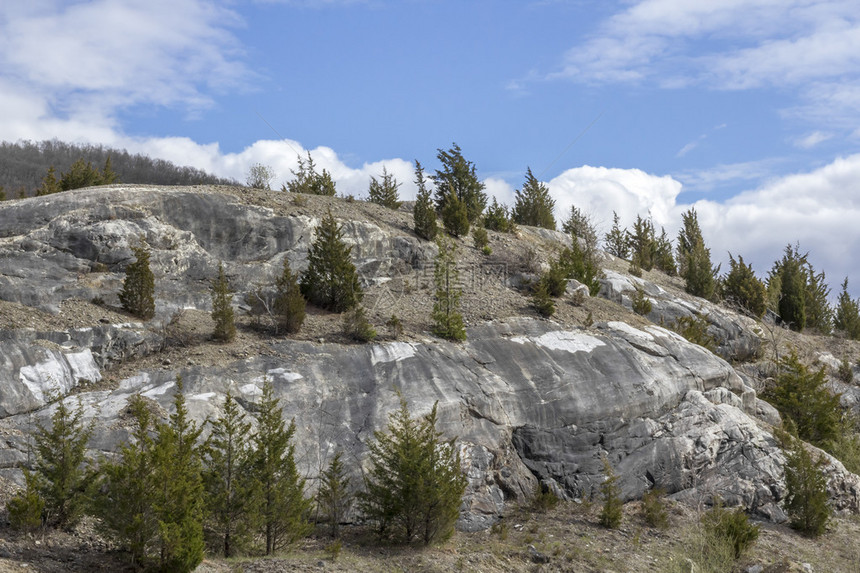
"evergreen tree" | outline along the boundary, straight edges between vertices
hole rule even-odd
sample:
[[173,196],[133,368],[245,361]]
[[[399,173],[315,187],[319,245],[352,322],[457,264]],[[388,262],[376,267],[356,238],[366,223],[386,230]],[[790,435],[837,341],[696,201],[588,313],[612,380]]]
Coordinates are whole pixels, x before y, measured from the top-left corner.
[[376,338],[377,333],[368,320],[366,314],[365,308],[361,305],[357,305],[344,313],[343,320],[344,333],[350,338],[358,342],[364,343],[369,342]]
[[[487,197],[484,191],[485,185],[478,180],[474,164],[464,158],[460,148],[455,142],[449,150],[437,149],[437,159],[442,163],[441,170],[436,170],[435,175],[431,176],[436,186],[436,210],[444,215],[446,204],[450,201],[450,191],[463,203],[469,223],[475,222],[482,214],[487,202]],[[469,232],[467,227],[463,234]]]
[[435,263],[434,276],[436,287],[436,298],[433,309],[432,316],[434,322],[433,331],[436,335],[449,340],[461,341],[466,339],[466,333],[463,322],[463,317],[459,310],[461,293],[456,257],[456,246],[442,237],[437,238],[438,252]]
[[678,237],[677,256],[680,277],[685,279],[685,290],[690,294],[710,300],[714,297],[716,286],[716,278],[720,269],[712,266],[710,256],[710,249],[706,248],[702,236],[695,209],[692,208],[682,215],[683,225]]
[[36,474],[24,468],[23,472],[25,483],[24,490],[16,494],[9,499],[6,506],[10,525],[14,530],[32,532],[42,527],[45,507],[45,500],[40,493],[39,479]]
[[652,260],[655,267],[670,276],[675,276],[677,272],[675,261],[672,252],[672,244],[664,228],[661,227],[661,233],[660,237],[655,239],[653,246]]
[[[594,296],[600,291],[600,284],[599,279],[601,272],[594,252],[582,247],[578,241],[574,240],[571,247],[563,249],[556,263],[559,268],[559,275],[565,279],[573,278],[588,287],[590,296]],[[566,279],[560,290],[553,289],[551,293],[555,296],[561,296],[566,290]]]
[[73,163],[68,172],[62,174],[59,183],[62,190],[65,191],[87,187],[102,185],[102,174],[87,161],[82,158]]
[[51,418],[50,429],[38,423],[34,437],[38,456],[35,467],[40,494],[45,501],[46,522],[63,527],[74,525],[83,513],[86,491],[92,477],[85,456],[87,445],[93,431],[93,425],[84,423],[83,415],[84,411],[81,403],[73,410],[69,409],[64,399],[59,399]]
[[124,309],[131,314],[145,320],[152,318],[155,313],[154,290],[154,276],[150,268],[150,254],[148,250],[142,247],[132,247],[136,261],[127,265],[122,290],[119,294],[119,299]]
[[605,248],[607,252],[619,258],[624,259],[628,257],[630,248],[628,243],[626,230],[620,227],[620,220],[616,212],[613,210],[613,224],[611,229],[604,237]]
[[136,394],[128,401],[134,424],[132,431],[132,441],[121,446],[118,461],[104,461],[101,465],[101,479],[98,489],[99,493],[94,502],[96,512],[104,529],[130,554],[133,565],[143,566],[160,528],[154,507],[155,489],[152,449],[153,448],[151,415],[144,399]]
[[342,230],[329,210],[316,230],[316,236],[308,255],[308,268],[301,278],[300,285],[301,291],[305,298],[316,305],[338,313],[343,312],[357,305],[363,299],[363,293],[355,266],[351,260],[352,247],[344,243]]
[[183,392],[183,383],[181,377],[177,376],[174,397],[174,412],[170,415],[168,423],[158,423],[156,437],[152,448],[154,489],[153,494],[153,506],[158,522],[157,546],[160,571],[191,572],[202,561],[204,550],[203,525],[205,499],[202,478],[202,465],[200,449],[197,443],[201,430],[193,421],[189,420]]
[[211,316],[215,322],[215,326],[213,336],[216,340],[228,342],[234,339],[236,334],[236,329],[234,319],[234,313],[231,302],[232,298],[232,293],[223,268],[223,264],[219,262],[218,277],[213,282],[211,289],[212,303],[213,310]]
[[783,418],[791,420],[797,430],[797,434],[801,439],[819,447],[825,447],[829,443],[837,440],[841,433],[841,418],[840,395],[831,393],[826,386],[825,371],[823,367],[816,372],[811,372],[801,362],[793,350],[788,357],[781,358],[779,366],[779,373],[775,384],[763,393],[763,398],[777,408]]
[[837,330],[843,331],[848,338],[856,340],[860,339],[860,301],[851,298],[847,290],[848,278],[846,277],[843,282],[841,291],[838,298],[837,306],[835,312],[834,325]]
[[518,224],[541,227],[554,230],[556,225],[553,213],[555,202],[550,196],[548,187],[537,179],[528,167],[527,169],[526,180],[521,190],[516,190],[515,204],[513,210],[513,219]]
[[454,237],[458,237],[468,234],[470,226],[466,204],[459,199],[452,188],[445,203],[442,208],[441,215],[444,227],[447,233]]
[[807,261],[805,268],[806,280],[806,286],[804,295],[805,301],[806,327],[815,329],[822,334],[828,334],[832,331],[833,311],[828,300],[831,290],[826,283],[826,279],[824,271],[817,273],[811,264]]
[[597,245],[597,232],[591,218],[574,205],[571,208],[569,216],[562,224],[562,231],[574,238],[578,238],[584,241],[588,250],[595,250]]
[[251,423],[246,422],[235,399],[228,392],[221,416],[211,424],[211,433],[205,445],[203,480],[205,488],[206,506],[210,528],[219,540],[219,551],[227,558],[234,556],[248,546],[254,526],[252,520],[258,509],[259,493],[251,476],[251,451],[249,445]]
[[300,156],[297,157],[298,165],[298,171],[291,171],[295,178],[282,187],[282,191],[286,191],[297,193],[331,196],[336,195],[336,188],[330,174],[324,169],[321,173],[317,173],[315,164],[308,150],[306,163]]
[[7,198],[4,188],[1,184],[0,186],[0,201],[5,201]]
[[458,515],[458,510],[467,482],[461,470],[459,454],[453,441],[443,441],[441,434],[436,430],[437,408],[435,403],[429,415],[420,420],[411,418],[405,400],[401,398],[400,409],[390,415],[387,432],[374,431],[375,442],[368,445],[371,466],[365,481],[365,491],[359,495],[362,512],[378,524],[380,535],[392,534],[407,544],[419,540],[425,545],[450,538]]
[[547,281],[539,280],[532,299],[532,303],[538,313],[544,317],[550,317],[555,313],[556,309],[554,301],[550,295],[547,286]]
[[602,460],[604,471],[604,480],[600,486],[600,490],[603,497],[603,506],[600,515],[600,523],[605,527],[612,529],[616,529],[620,526],[623,516],[623,502],[620,497],[621,493],[620,487],[617,482],[619,478],[615,473],[608,459],[603,455]]
[[638,215],[631,231],[627,230],[627,239],[631,254],[631,261],[633,265],[646,271],[650,271],[653,267],[652,255],[653,249],[653,244],[655,240],[653,223],[650,218],[644,219]]
[[100,175],[100,179],[97,185],[107,185],[115,183],[119,183],[119,179],[117,173],[113,170],[111,160],[111,156],[109,153],[105,160],[104,166]]
[[730,271],[722,281],[722,296],[728,301],[739,306],[755,317],[760,318],[767,309],[767,296],[765,284],[756,277],[751,265],[746,265],[740,255],[736,261],[730,252]]
[[277,318],[277,329],[292,334],[299,332],[306,316],[306,301],[303,295],[296,275],[291,272],[288,259],[284,258],[282,274],[276,281],[276,294],[273,305],[275,314]]
[[486,229],[502,232],[506,232],[510,233],[514,232],[516,227],[511,214],[507,206],[500,204],[494,196],[491,205],[487,208],[483,218],[483,222]]
[[416,201],[413,210],[414,225],[416,234],[420,237],[427,240],[435,240],[438,229],[437,224],[437,216],[431,200],[431,196],[430,192],[427,188],[423,168],[417,160],[415,162],[415,170],[417,190]]
[[42,196],[60,192],[63,191],[59,181],[57,180],[54,167],[50,166],[46,174],[42,180],[42,183],[40,188],[36,190],[36,196]]
[[828,504],[827,479],[822,469],[824,463],[821,458],[814,459],[799,440],[793,440],[794,444],[787,453],[785,468],[786,494],[785,507],[789,517],[791,526],[807,536],[816,537],[824,533],[833,511]]
[[806,327],[806,275],[804,268],[806,255],[800,255],[799,248],[787,245],[785,249],[783,259],[775,263],[771,273],[771,280],[778,278],[779,290],[777,311],[784,323],[788,324],[792,330],[801,331]]
[[296,429],[294,421],[286,428],[279,400],[274,395],[274,388],[269,380],[265,378],[262,390],[262,395],[258,408],[258,428],[252,439],[253,447],[253,477],[260,487],[260,521],[265,542],[265,554],[270,555],[282,547],[293,543],[311,531],[305,517],[311,504],[303,495],[305,480],[299,476],[295,463],[294,447],[292,440]]
[[388,173],[386,168],[383,165],[382,181],[378,181],[375,177],[371,177],[371,181],[369,187],[369,201],[395,210],[399,208],[401,204],[399,200],[398,191],[400,184],[392,174]]
[[346,468],[341,460],[342,452],[337,450],[328,467],[320,476],[320,486],[317,496],[317,502],[325,518],[329,524],[331,537],[338,538],[340,531],[340,524],[345,518],[351,507],[353,500],[353,493],[350,487],[350,482]]

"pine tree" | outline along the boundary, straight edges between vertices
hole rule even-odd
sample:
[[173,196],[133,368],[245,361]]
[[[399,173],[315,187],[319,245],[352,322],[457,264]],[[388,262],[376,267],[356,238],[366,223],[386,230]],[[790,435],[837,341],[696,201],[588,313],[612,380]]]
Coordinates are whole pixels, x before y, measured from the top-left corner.
[[644,219],[638,215],[631,231],[627,230],[627,239],[631,254],[631,261],[633,266],[649,272],[653,267],[652,255],[653,249],[653,244],[655,240],[653,223],[650,219]]
[[59,399],[51,418],[50,429],[38,423],[34,438],[38,456],[35,467],[41,496],[45,500],[46,522],[63,527],[74,525],[83,513],[87,488],[92,478],[85,456],[87,445],[93,431],[93,423],[85,424],[83,417],[84,413],[83,405],[79,402],[77,408],[70,410],[64,399]]
[[716,278],[719,271],[719,267],[714,268],[711,263],[710,250],[705,246],[697,218],[696,210],[692,208],[682,215],[683,225],[678,237],[677,256],[680,277],[685,278],[685,291],[693,295],[707,299],[713,299],[716,287]]
[[819,447],[824,447],[829,443],[837,440],[841,433],[841,418],[840,395],[831,393],[826,385],[825,371],[823,367],[816,372],[810,372],[806,366],[801,363],[794,350],[788,356],[781,359],[779,365],[779,373],[775,384],[763,393],[763,398],[777,408],[784,419],[790,419],[796,428],[797,434],[801,439]]
[[819,274],[807,260],[805,268],[806,286],[804,294],[805,300],[806,327],[815,329],[822,334],[828,334],[832,331],[833,317],[833,311],[828,301],[831,290],[826,283],[826,278],[823,270]]
[[[460,148],[455,142],[449,150],[437,149],[437,158],[443,166],[432,177],[436,187],[436,207],[438,212],[444,213],[451,191],[463,203],[469,224],[480,218],[487,203],[487,197],[484,191],[485,185],[478,180],[474,164],[464,158]],[[467,227],[463,234],[469,232]]]
[[400,185],[392,174],[388,173],[386,168],[383,165],[382,181],[378,181],[375,177],[371,177],[371,181],[369,187],[369,201],[386,207],[395,210],[399,208],[401,204],[398,194],[398,189]]
[[378,524],[380,535],[392,534],[407,544],[419,540],[425,545],[449,538],[453,531],[462,497],[467,482],[460,466],[459,452],[452,441],[443,441],[441,434],[436,430],[437,408],[435,403],[429,415],[420,420],[411,418],[405,400],[401,398],[400,409],[390,415],[387,432],[374,431],[375,442],[368,445],[371,466],[365,481],[365,492],[360,493],[360,505],[364,514]]
[[824,533],[833,511],[828,504],[827,479],[821,467],[824,463],[821,458],[814,459],[799,440],[793,440],[793,445],[787,453],[785,468],[786,494],[785,507],[789,517],[791,526],[807,536],[816,537]]
[[444,227],[447,233],[454,237],[459,237],[468,234],[470,227],[470,222],[468,216],[468,211],[465,203],[459,199],[452,188],[449,193],[447,199],[442,208],[441,215]]
[[764,283],[756,277],[751,265],[746,265],[740,255],[736,261],[730,252],[730,271],[722,281],[722,296],[728,301],[739,306],[755,317],[760,318],[767,309],[767,295]]
[[860,301],[851,298],[848,292],[848,278],[846,277],[843,281],[835,312],[834,325],[837,330],[843,331],[848,338],[856,340],[860,339]]
[[286,191],[297,193],[331,196],[336,195],[336,188],[330,174],[324,169],[321,173],[317,173],[315,164],[308,150],[306,163],[300,156],[297,157],[298,165],[298,171],[291,171],[295,178],[282,187],[282,191]]
[[544,317],[550,317],[555,313],[556,309],[554,301],[550,295],[545,280],[539,280],[532,299],[532,303],[538,313]]
[[102,175],[97,169],[92,166],[91,162],[85,162],[82,157],[72,164],[68,172],[61,174],[59,183],[62,190],[65,191],[87,187],[102,185]]
[[616,212],[613,210],[613,225],[610,231],[604,236],[605,250],[615,256],[622,259],[627,259],[629,252],[629,243],[628,245],[626,230],[621,229],[620,224],[620,220]]
[[574,238],[578,238],[585,242],[587,249],[592,250],[596,249],[597,243],[597,233],[591,218],[574,205],[571,208],[569,216],[562,224],[562,231]]
[[54,167],[50,166],[47,173],[43,178],[41,187],[36,190],[36,196],[43,196],[63,191],[59,181],[57,180]]
[[213,282],[211,289],[212,303],[213,310],[211,316],[215,322],[215,326],[213,336],[216,340],[228,342],[234,339],[236,334],[236,329],[234,319],[234,313],[231,302],[232,298],[232,293],[224,271],[223,264],[219,262],[218,277]]
[[433,309],[432,316],[434,322],[433,331],[436,335],[449,340],[462,341],[466,339],[466,333],[463,323],[463,317],[459,310],[461,292],[456,257],[456,246],[452,243],[441,237],[437,239],[438,252],[435,263],[434,276],[436,287],[436,298]]
[[367,318],[365,308],[361,305],[357,305],[344,313],[343,320],[343,325],[344,333],[353,340],[363,343],[369,342],[376,338],[377,332],[372,326]]
[[527,168],[526,180],[521,190],[516,190],[515,204],[513,210],[513,220],[518,224],[541,227],[554,230],[556,225],[553,213],[555,202],[550,196],[548,187],[534,176],[531,170]]
[[556,262],[551,264],[551,271],[554,264],[559,267],[557,276],[565,279],[559,289],[553,288],[550,293],[554,296],[561,296],[566,291],[567,279],[573,278],[589,288],[589,293],[592,297],[599,292],[600,288],[599,278],[602,274],[594,252],[581,246],[578,240],[574,240],[570,248],[563,249]]
[[600,486],[600,490],[604,501],[600,516],[600,523],[605,527],[612,529],[616,529],[620,526],[623,515],[623,502],[620,497],[621,493],[620,487],[617,482],[619,478],[615,473],[608,459],[603,455],[602,460],[604,471],[604,480]]
[[483,218],[483,222],[486,229],[501,232],[513,233],[516,227],[511,214],[507,206],[500,204],[494,196],[492,202],[487,208]]
[[121,446],[118,460],[101,463],[101,478],[95,503],[95,509],[103,527],[131,556],[132,564],[139,566],[144,565],[159,530],[158,520],[153,506],[155,499],[155,486],[152,450],[153,446],[151,415],[144,399],[137,394],[128,401],[134,424],[132,431],[132,441]]
[[316,230],[316,237],[308,255],[308,270],[303,274],[300,284],[302,294],[312,303],[335,312],[343,312],[357,305],[363,299],[363,291],[360,285],[356,269],[351,260],[352,247],[344,243],[342,229],[329,211]]
[[132,247],[136,261],[127,265],[122,290],[119,295],[119,299],[124,309],[133,315],[145,320],[152,318],[155,313],[154,290],[154,276],[150,268],[150,254],[148,250],[142,247]]
[[416,234],[420,237],[427,240],[435,240],[438,231],[437,220],[437,215],[433,206],[430,192],[427,188],[423,168],[417,160],[415,162],[415,169],[417,192],[416,201],[413,210],[414,225]]
[[221,416],[211,424],[211,433],[205,445],[203,480],[205,488],[206,507],[211,529],[219,541],[218,551],[228,558],[234,556],[249,545],[254,527],[253,517],[257,512],[259,497],[255,482],[251,478],[251,451],[249,445],[251,424],[246,421],[235,399],[228,392]]
[[793,247],[787,244],[782,260],[775,263],[771,273],[771,280],[779,279],[778,312],[783,322],[789,325],[792,330],[801,331],[806,327],[806,274],[804,268],[806,256],[799,253],[799,247]]
[[205,502],[202,478],[202,465],[200,448],[197,442],[202,429],[189,419],[183,392],[183,383],[181,377],[177,376],[174,397],[174,411],[169,418],[169,422],[157,424],[157,436],[152,448],[154,489],[153,496],[153,506],[158,522],[157,543],[159,566],[162,571],[189,572],[195,569],[202,560],[204,551],[203,524]]
[[293,439],[296,429],[294,421],[285,428],[280,402],[274,395],[274,389],[269,379],[264,379],[261,401],[258,405],[258,428],[252,439],[253,449],[253,476],[260,488],[260,521],[265,543],[265,554],[270,555],[282,547],[293,543],[311,531],[305,517],[311,504],[303,495],[305,480],[299,476],[295,463]]
[[9,499],[6,506],[10,525],[14,530],[32,532],[43,526],[43,518],[45,511],[45,500],[40,492],[39,477],[34,473],[23,468],[25,484],[24,490],[17,493]]
[[278,326],[277,330],[282,330],[287,333],[293,334],[299,332],[306,316],[306,300],[302,294],[296,275],[291,272],[288,259],[284,258],[282,274],[276,281],[276,295],[273,304]]
[[0,187],[0,202],[5,201],[7,198],[7,196],[4,188],[1,184]]
[[102,170],[99,178],[98,185],[107,185],[115,183],[119,183],[118,174],[112,170],[111,157],[109,153],[106,158],[104,166]]
[[661,233],[660,237],[655,239],[653,246],[652,260],[655,267],[670,276],[674,276],[678,273],[672,251],[672,244],[664,228],[661,227]]
[[350,487],[350,482],[346,468],[341,460],[342,452],[337,450],[328,467],[320,476],[320,486],[317,496],[317,503],[329,525],[331,537],[338,538],[340,533],[340,524],[345,518],[351,507],[353,500],[353,493]]

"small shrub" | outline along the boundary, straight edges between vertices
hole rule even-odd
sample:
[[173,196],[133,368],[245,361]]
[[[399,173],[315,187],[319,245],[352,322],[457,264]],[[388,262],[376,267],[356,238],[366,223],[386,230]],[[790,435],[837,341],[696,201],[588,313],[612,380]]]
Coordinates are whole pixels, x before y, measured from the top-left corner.
[[614,471],[608,459],[604,455],[602,461],[604,468],[604,481],[600,486],[600,490],[603,497],[603,507],[599,517],[601,525],[610,529],[616,529],[620,526],[623,516],[623,502],[620,496],[620,486],[617,484],[619,477]]
[[666,509],[664,496],[665,492],[658,488],[649,490],[643,494],[642,501],[642,515],[645,521],[649,526],[664,529],[668,527],[668,514]]
[[385,324],[389,331],[391,336],[395,339],[399,338],[402,335],[404,328],[401,321],[396,315],[392,314],[392,315]]
[[833,510],[828,506],[827,481],[821,467],[825,463],[821,458],[814,459],[800,440],[795,440],[787,454],[785,469],[785,477],[787,492],[785,500],[785,507],[790,519],[791,526],[806,536],[816,537],[825,532]]
[[489,256],[492,254],[492,250],[490,246],[489,248],[489,245],[486,245],[481,248],[482,252],[485,256]]
[[646,297],[644,291],[640,288],[637,287],[635,293],[632,298],[632,308],[635,313],[645,316],[652,312],[652,303],[649,298]]
[[641,278],[643,273],[642,269],[639,265],[634,263],[629,267],[628,272],[631,275],[638,278]]
[[541,280],[538,284],[532,300],[532,303],[538,313],[542,316],[547,318],[552,316],[556,310],[555,304],[553,299],[549,293],[546,285],[546,281]]
[[150,254],[148,250],[142,247],[132,247],[136,261],[128,264],[125,270],[125,277],[119,299],[124,309],[131,314],[139,318],[147,320],[153,318],[155,313],[154,290],[154,276],[150,268]]
[[342,550],[343,544],[341,539],[337,539],[326,545],[325,552],[331,561],[336,561],[340,554]]
[[838,379],[847,384],[851,384],[854,379],[854,375],[853,368],[851,364],[847,359],[843,358],[837,370],[836,374]]
[[306,207],[308,203],[308,199],[306,195],[301,194],[297,194],[292,200],[293,205],[300,207]]
[[709,324],[705,318],[700,316],[689,316],[680,318],[671,325],[671,329],[678,333],[690,342],[701,346],[712,352],[716,351],[717,345],[716,340],[707,331]]
[[33,531],[42,526],[45,501],[39,493],[39,489],[36,475],[24,469],[25,487],[23,491],[9,499],[7,503],[10,526],[18,531]]
[[472,232],[472,236],[474,243],[475,248],[482,250],[488,246],[489,240],[488,234],[486,229],[482,226],[475,226]]
[[377,335],[376,331],[368,321],[364,307],[358,304],[344,314],[343,323],[344,333],[354,340],[364,343],[372,341]]
[[555,508],[558,504],[560,500],[558,496],[549,488],[540,483],[538,483],[535,489],[534,495],[532,499],[531,506],[532,511],[544,513]]
[[231,341],[235,338],[236,332],[234,317],[234,313],[231,302],[233,292],[230,288],[222,263],[219,263],[218,276],[213,282],[211,286],[212,308],[211,316],[215,324],[213,336],[216,340],[227,342]]
[[722,540],[732,548],[735,559],[740,558],[747,549],[759,538],[759,526],[750,523],[746,514],[742,509],[730,510],[725,509],[720,500],[715,500],[714,507],[703,515],[702,520],[705,530],[718,539]]
[[499,537],[503,541],[507,539],[509,531],[508,527],[507,522],[500,520],[493,524],[490,529],[490,533]]

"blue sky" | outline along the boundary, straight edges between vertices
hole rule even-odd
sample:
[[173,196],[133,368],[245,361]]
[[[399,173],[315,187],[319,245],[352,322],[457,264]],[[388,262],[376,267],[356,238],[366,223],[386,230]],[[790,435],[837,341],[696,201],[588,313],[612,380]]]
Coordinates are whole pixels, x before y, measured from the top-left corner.
[[573,204],[585,209],[604,231],[616,210],[625,224],[648,212],[674,235],[683,211],[694,205],[716,260],[726,261],[728,251],[741,255],[764,274],[788,242],[798,241],[835,290],[845,275],[860,294],[860,79],[860,13],[856,0],[723,0],[714,3],[683,0],[557,0],[529,1],[335,0],[204,1],[200,0],[34,0],[0,6],[0,31],[6,40],[0,59],[0,140],[57,138],[122,147],[243,180],[253,162],[273,166],[279,187],[296,165],[296,154],[310,151],[319,165],[331,171],[342,193],[365,195],[369,178],[385,166],[403,182],[402,195],[413,195],[410,160],[419,159],[430,172],[436,167],[435,151],[457,141],[493,194],[510,204],[528,166],[550,186],[561,219]]

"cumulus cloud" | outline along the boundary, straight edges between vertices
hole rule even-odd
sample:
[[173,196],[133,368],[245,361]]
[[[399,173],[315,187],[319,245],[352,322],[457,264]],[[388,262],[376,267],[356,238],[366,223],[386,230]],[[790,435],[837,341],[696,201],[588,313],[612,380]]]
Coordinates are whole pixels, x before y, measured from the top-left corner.
[[810,252],[810,260],[817,269],[826,271],[830,285],[836,290],[843,276],[848,276],[854,292],[860,292],[860,269],[856,268],[857,254],[860,250],[860,227],[856,223],[860,218],[860,154],[839,159],[810,173],[796,174],[772,180],[758,188],[742,193],[723,203],[703,199],[692,204],[681,201],[682,184],[669,176],[659,176],[632,169],[613,169],[586,166],[566,171],[547,183],[556,202],[557,215],[565,216],[573,203],[601,223],[600,233],[607,231],[614,211],[618,213],[623,225],[629,226],[638,214],[646,217],[650,213],[657,227],[664,226],[672,237],[677,235],[682,213],[692,207],[696,208],[705,239],[715,261],[727,264],[728,252],[742,256],[764,276],[786,245],[799,242],[802,250]]
[[667,88],[697,85],[730,90],[770,87],[795,90],[800,96],[800,102],[785,110],[787,114],[853,125],[860,110],[860,61],[856,56],[860,47],[860,13],[854,0],[835,0],[828,2],[810,2],[806,0],[724,0],[720,2],[690,2],[686,0],[639,0],[608,19],[585,41],[569,50],[560,69],[544,76],[588,83],[616,83],[649,82]]

